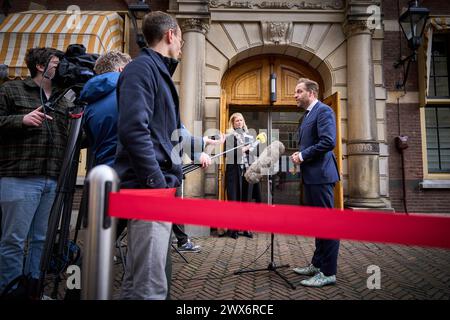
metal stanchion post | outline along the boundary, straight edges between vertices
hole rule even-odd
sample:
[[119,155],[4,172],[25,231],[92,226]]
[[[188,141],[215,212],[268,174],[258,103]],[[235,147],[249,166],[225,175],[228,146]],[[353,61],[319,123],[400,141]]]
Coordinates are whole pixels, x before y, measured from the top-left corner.
[[81,298],[84,300],[108,300],[112,298],[113,268],[113,251],[115,247],[116,231],[116,219],[107,216],[108,209],[109,193],[119,191],[119,179],[115,171],[107,165],[100,165],[93,168],[89,174],[87,179],[88,187],[88,222],[85,239],[82,272],[82,279]]

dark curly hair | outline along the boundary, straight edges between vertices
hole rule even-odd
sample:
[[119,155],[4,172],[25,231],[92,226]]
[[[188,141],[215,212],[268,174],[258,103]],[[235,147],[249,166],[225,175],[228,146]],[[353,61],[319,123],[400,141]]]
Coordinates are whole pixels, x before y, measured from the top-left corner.
[[41,48],[32,48],[28,49],[25,57],[25,61],[30,72],[32,79],[37,75],[37,70],[36,66],[39,65],[45,66],[50,60],[52,56],[62,57],[62,52],[53,48],[43,47]]

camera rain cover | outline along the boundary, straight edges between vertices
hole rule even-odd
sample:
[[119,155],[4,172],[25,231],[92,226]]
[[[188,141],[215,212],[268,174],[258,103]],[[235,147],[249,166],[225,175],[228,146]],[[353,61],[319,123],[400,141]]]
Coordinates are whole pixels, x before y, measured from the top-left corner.
[[91,78],[95,75],[93,69],[98,56],[97,54],[90,54],[86,53],[86,48],[81,44],[72,44],[67,47],[66,53],[60,60],[54,79],[55,83],[62,87],[66,87],[77,86],[81,87]]

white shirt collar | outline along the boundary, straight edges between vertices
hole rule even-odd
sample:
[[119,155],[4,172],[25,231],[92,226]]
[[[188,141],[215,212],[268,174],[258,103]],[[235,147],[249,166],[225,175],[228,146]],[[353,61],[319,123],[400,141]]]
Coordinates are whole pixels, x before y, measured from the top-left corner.
[[311,104],[310,104],[306,110],[310,112],[313,108],[314,106],[318,101],[318,99],[314,99]]

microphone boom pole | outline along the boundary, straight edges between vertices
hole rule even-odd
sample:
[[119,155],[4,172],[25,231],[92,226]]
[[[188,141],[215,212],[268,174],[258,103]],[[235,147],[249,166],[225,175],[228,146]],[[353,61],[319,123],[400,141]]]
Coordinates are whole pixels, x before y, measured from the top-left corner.
[[[258,143],[266,143],[267,139],[267,135],[263,132],[259,134],[258,134],[256,138],[256,141],[252,142],[248,142],[238,146],[229,149],[222,152],[211,157],[211,160],[215,159],[229,152],[245,146],[251,145],[256,143],[255,147]],[[201,167],[201,164],[197,164],[192,163],[184,165],[183,164],[182,171],[183,175],[191,172]]]

